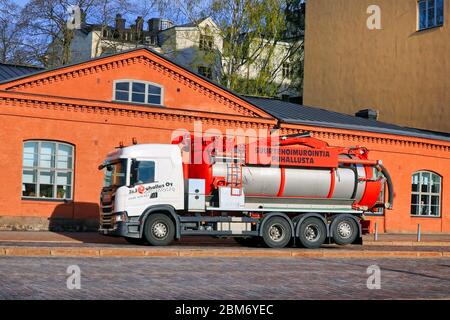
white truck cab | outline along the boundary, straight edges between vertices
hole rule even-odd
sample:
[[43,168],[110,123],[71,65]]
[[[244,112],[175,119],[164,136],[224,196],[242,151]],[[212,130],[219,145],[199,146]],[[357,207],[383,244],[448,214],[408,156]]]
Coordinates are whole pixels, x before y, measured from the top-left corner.
[[99,169],[105,170],[104,186],[101,193],[100,232],[104,234],[122,236],[129,238],[140,238],[140,219],[147,208],[156,206],[161,207],[165,206],[171,210],[184,210],[184,186],[181,153],[179,147],[175,145],[157,144],[141,144],[117,149],[109,154]]

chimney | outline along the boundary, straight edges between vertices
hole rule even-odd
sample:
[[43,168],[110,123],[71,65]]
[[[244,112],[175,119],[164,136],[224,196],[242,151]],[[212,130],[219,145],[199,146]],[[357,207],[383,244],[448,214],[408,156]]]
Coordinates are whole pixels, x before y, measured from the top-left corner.
[[284,94],[281,96],[281,100],[285,102],[290,102],[290,95],[286,94]]
[[138,16],[135,22],[136,24],[136,31],[138,32],[142,32],[143,30],[144,24],[144,20],[142,16]]
[[362,109],[355,113],[355,116],[358,117],[367,119],[372,120],[378,120],[378,118],[379,114],[377,110],[369,109]]
[[118,30],[123,30],[125,29],[125,25],[126,21],[127,20],[123,19],[121,14],[116,14],[115,23],[115,28]]
[[155,32],[159,31],[158,28],[158,18],[152,18],[147,21],[148,25],[148,31],[151,32]]

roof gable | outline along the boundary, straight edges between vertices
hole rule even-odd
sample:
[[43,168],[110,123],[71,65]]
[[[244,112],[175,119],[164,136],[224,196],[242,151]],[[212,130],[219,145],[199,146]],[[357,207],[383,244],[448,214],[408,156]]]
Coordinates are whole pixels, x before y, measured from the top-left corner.
[[93,100],[108,101],[113,101],[113,89],[114,81],[122,79],[152,82],[164,87],[163,107],[173,108],[233,114],[255,117],[272,118],[269,114],[253,105],[227,89],[220,86],[155,52],[146,48],[140,48],[102,57],[75,64],[35,73],[6,82],[0,84],[0,90],[5,90],[36,94]]

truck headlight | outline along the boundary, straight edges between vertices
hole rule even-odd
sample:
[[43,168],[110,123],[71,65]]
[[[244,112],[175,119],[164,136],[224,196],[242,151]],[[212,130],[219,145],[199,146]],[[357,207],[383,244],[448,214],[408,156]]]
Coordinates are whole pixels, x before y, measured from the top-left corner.
[[115,222],[126,222],[127,220],[127,216],[126,212],[120,212],[115,215]]

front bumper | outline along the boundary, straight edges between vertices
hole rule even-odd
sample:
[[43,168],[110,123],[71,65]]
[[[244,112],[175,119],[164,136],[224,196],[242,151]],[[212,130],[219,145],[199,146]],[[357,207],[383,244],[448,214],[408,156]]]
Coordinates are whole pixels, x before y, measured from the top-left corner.
[[100,227],[98,231],[100,234],[110,236],[118,236],[134,238],[140,238],[140,221],[137,219],[131,219],[127,217],[126,212],[119,212],[109,215],[105,215],[101,217]]

